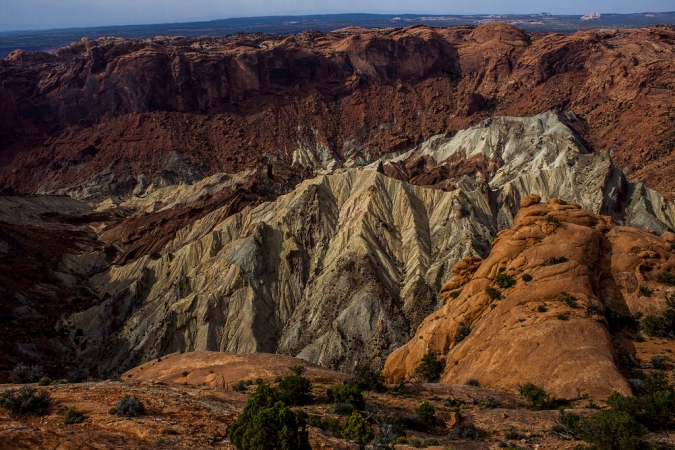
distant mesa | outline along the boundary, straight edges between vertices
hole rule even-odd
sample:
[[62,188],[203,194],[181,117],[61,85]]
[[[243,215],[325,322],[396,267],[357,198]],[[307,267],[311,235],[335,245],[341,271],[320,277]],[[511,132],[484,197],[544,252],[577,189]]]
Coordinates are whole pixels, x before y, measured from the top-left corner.
[[588,21],[601,20],[602,18],[601,14],[597,13],[594,12],[594,13],[587,14],[581,17],[581,20],[584,21]]

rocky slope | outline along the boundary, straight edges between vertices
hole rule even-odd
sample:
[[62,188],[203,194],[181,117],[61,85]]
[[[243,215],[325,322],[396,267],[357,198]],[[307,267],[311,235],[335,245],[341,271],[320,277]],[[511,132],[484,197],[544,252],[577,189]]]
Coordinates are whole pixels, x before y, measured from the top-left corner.
[[[582,210],[578,204],[552,199],[547,203],[539,203],[539,196],[528,196],[523,199],[512,229],[500,231],[489,256],[480,265],[471,259],[458,263],[454,269],[455,275],[444,287],[445,306],[425,319],[410,342],[390,355],[385,365],[385,375],[390,382],[398,382],[412,377],[423,355],[429,350],[439,356],[446,365],[440,382],[453,384],[476,378],[482,387],[513,391],[528,381],[542,386],[549,392],[562,398],[576,398],[584,394],[603,399],[614,391],[630,394],[632,390],[618,367],[618,349],[614,348],[605,316],[605,308],[611,308],[623,315],[660,314],[666,307],[665,297],[673,293],[675,289],[657,281],[658,275],[675,270],[674,234],[669,232],[660,237],[653,232],[616,225],[611,218]],[[647,287],[653,292],[648,296],[640,293],[640,287]],[[499,288],[499,277],[509,279],[502,284]],[[490,295],[489,288],[499,291],[497,295]]]
[[[573,129],[574,115],[548,112],[530,118],[494,117],[452,136],[438,135],[405,153],[392,153],[368,165],[333,170],[300,183],[289,193],[267,203],[255,185],[283,191],[292,185],[286,180],[306,175],[274,166],[262,171],[214,175],[192,184],[176,183],[149,187],[145,192],[96,202],[50,196],[2,196],[2,222],[15,227],[31,223],[35,236],[60,248],[49,264],[39,266],[53,282],[39,284],[24,276],[0,293],[10,315],[5,351],[8,366],[22,359],[49,361],[55,347],[65,346],[71,359],[97,374],[118,373],[140,363],[174,351],[215,350],[237,353],[264,352],[295,355],[327,367],[349,371],[355,363],[366,361],[381,367],[390,352],[408,342],[423,319],[443,304],[436,295],[456,263],[467,257],[487,257],[498,231],[512,226],[522,198],[530,194],[564,198],[622,224],[652,229],[659,233],[675,228],[675,207],[658,193],[638,184],[628,183],[606,153],[590,153]],[[29,247],[21,235],[8,231],[7,246],[22,245],[22,252],[3,252],[8,280],[19,271],[20,258],[36,261],[41,255]],[[52,240],[55,232],[88,236],[88,241],[65,245]],[[50,342],[27,331],[32,323],[57,331]],[[58,299],[62,309],[58,316],[47,308]],[[418,175],[437,177],[423,182]],[[425,169],[417,175],[421,160]],[[245,187],[250,196],[239,195]]]
[[193,181],[219,172],[235,173],[269,164],[324,167],[329,160],[342,165],[370,162],[391,151],[406,151],[434,135],[463,129],[492,115],[531,116],[553,108],[574,112],[581,120],[577,128],[592,150],[611,151],[618,167],[628,173],[631,181],[641,181],[667,195],[673,195],[675,183],[670,175],[675,137],[673,49],[675,30],[667,26],[636,30],[589,30],[570,35],[526,33],[513,27],[497,23],[478,27],[434,28],[419,26],[402,29],[363,30],[350,28],[329,33],[307,32],[292,36],[239,35],[206,39],[161,38],[142,40],[107,39],[85,40],[58,50],[55,54],[15,52],[0,61],[0,187],[11,187],[22,193],[68,193],[88,198],[142,192],[149,186],[169,180]]

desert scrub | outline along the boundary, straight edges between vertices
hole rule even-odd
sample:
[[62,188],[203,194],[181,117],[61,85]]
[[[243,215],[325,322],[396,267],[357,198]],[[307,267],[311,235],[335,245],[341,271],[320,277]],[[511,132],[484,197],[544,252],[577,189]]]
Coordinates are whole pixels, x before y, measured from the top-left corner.
[[556,225],[561,223],[561,221],[555,217],[551,215],[547,215],[546,218],[546,222],[549,224],[556,224]]
[[502,296],[501,292],[494,288],[490,286],[485,287],[485,292],[488,296],[490,298],[493,300],[499,300],[503,297]]
[[456,291],[450,292],[449,297],[453,299],[457,299],[461,293],[461,290]]
[[578,307],[578,303],[575,297],[571,295],[567,294],[563,296],[563,301],[571,308],[575,309]]
[[144,414],[145,410],[144,406],[136,397],[125,395],[125,397],[117,402],[115,414],[119,416],[128,417],[137,417]]
[[514,279],[512,277],[505,273],[500,273],[495,277],[494,281],[499,287],[504,288],[508,288],[514,286],[516,283]]
[[352,406],[352,410],[354,409],[361,410],[365,408],[365,400],[358,386],[347,381],[345,384],[331,387],[327,390],[327,396],[330,401],[336,404],[348,404]]
[[663,272],[659,274],[658,274],[656,278],[660,283],[665,284],[671,286],[675,286],[675,276],[673,273],[669,272]]
[[431,404],[425,401],[420,404],[415,410],[415,414],[419,419],[422,422],[427,425],[434,425],[436,422],[436,418],[435,414],[436,412],[435,407]]
[[305,368],[301,366],[294,366],[289,368],[294,374],[284,377],[276,386],[278,393],[279,399],[289,406],[301,406],[310,403],[312,399],[311,394],[311,383],[309,379],[301,375],[305,372]]
[[47,377],[43,377],[39,379],[37,383],[38,386],[47,386],[51,384],[52,384],[52,382],[51,378]]
[[547,266],[560,264],[568,261],[567,257],[561,256],[559,257],[552,257],[547,260],[542,264],[546,266]]
[[373,432],[359,412],[354,412],[344,421],[342,432],[344,438],[351,440],[357,444],[361,450],[365,449],[367,444],[375,437]]
[[27,385],[17,389],[11,389],[4,392],[0,395],[0,408],[7,409],[11,416],[16,417],[28,416],[29,415],[38,416],[45,415],[51,404],[51,398],[48,392],[44,390],[39,390]]
[[438,381],[443,370],[444,366],[442,362],[437,360],[435,355],[432,351],[428,351],[423,357],[420,363],[415,370],[416,375],[424,381],[431,383]]
[[533,277],[529,274],[525,273],[527,274],[523,274],[521,278],[526,282],[529,282],[533,280]]
[[64,409],[64,416],[63,423],[67,425],[80,423],[85,419],[84,413],[81,409],[75,406],[69,406]]
[[471,328],[467,326],[462,326],[457,332],[454,339],[456,344],[460,343],[462,341],[467,337],[468,337],[471,332]]
[[540,304],[542,305],[538,305],[537,310],[538,312],[543,313],[547,312],[548,310],[547,306],[544,304]]
[[15,384],[24,384],[36,382],[45,376],[42,367],[38,365],[28,366],[20,363],[12,370],[11,377],[11,382]]
[[652,292],[647,286],[641,285],[639,288],[639,296],[647,297],[651,297],[652,293]]
[[558,320],[566,321],[570,319],[570,314],[567,310],[567,312],[557,314],[557,316],[556,316]]
[[546,393],[544,389],[529,382],[520,387],[520,393],[527,400],[529,409],[536,410],[554,409],[560,402],[559,402]]

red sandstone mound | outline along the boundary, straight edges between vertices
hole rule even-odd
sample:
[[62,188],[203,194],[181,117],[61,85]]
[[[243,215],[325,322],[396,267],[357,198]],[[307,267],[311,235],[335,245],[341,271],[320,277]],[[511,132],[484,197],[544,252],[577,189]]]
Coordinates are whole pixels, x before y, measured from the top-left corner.
[[[647,231],[614,225],[609,218],[591,213],[557,199],[541,204],[535,195],[523,199],[512,229],[499,232],[490,255],[466,282],[475,260],[458,262],[454,276],[444,288],[445,307],[426,318],[411,341],[391,354],[386,362],[384,373],[389,382],[399,382],[414,376],[415,369],[426,352],[432,351],[446,363],[441,383],[456,384],[476,378],[483,387],[514,391],[526,382],[533,382],[559,397],[576,398],[584,394],[603,399],[614,391],[628,394],[632,391],[619,369],[617,354],[603,313],[608,306],[624,315],[661,313],[666,307],[665,296],[675,292],[675,288],[657,282],[659,274],[675,270],[675,255],[671,246],[672,232],[660,237]],[[640,296],[639,286],[651,288],[652,296]]]

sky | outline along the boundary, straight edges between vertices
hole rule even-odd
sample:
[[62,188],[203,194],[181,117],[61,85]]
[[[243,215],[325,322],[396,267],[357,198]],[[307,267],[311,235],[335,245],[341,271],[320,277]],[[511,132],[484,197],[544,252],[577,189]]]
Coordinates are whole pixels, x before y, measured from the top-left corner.
[[237,17],[342,13],[353,13],[358,12],[396,14],[412,13],[425,14],[492,14],[549,12],[553,14],[585,14],[590,12],[611,13],[656,12],[675,11],[675,1],[671,0],[513,0],[509,1],[499,0],[339,0],[102,0],[0,0],[0,31],[140,24],[166,23],[209,20]]

